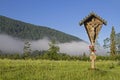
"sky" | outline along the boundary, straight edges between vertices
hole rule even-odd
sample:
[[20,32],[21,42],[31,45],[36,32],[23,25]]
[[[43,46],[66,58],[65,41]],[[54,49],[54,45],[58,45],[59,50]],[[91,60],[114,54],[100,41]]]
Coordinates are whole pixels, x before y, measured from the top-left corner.
[[69,34],[76,36],[88,42],[89,42],[88,36],[85,30],[84,26],[80,26],[79,23],[82,19],[86,17],[89,13],[94,12],[99,16],[107,21],[107,25],[105,27],[104,24],[99,34],[98,41],[101,45],[103,45],[103,41],[105,38],[110,36],[112,26],[114,26],[116,33],[119,33],[120,31],[120,10],[120,0],[0,0],[0,15],[6,16],[11,18],[29,23],[42,26],[46,26],[66,33]]

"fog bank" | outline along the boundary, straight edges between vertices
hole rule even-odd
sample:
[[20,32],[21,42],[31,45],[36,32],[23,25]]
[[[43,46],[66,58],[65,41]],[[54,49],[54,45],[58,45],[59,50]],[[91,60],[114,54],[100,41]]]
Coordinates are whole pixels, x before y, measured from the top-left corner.
[[23,53],[24,42],[22,41],[7,35],[0,35],[0,50],[7,53]]
[[[0,35],[0,50],[4,52],[11,53],[23,53],[24,41],[20,40],[16,38],[10,37],[12,36],[4,35]],[[89,55],[90,54],[89,51],[89,44],[82,41],[78,42],[73,42],[75,41],[68,43],[61,43],[57,44],[60,48],[60,52],[62,53],[66,53],[72,55],[83,55],[81,54],[85,53]],[[43,39],[34,41],[30,41],[31,45],[31,47],[32,51],[37,50],[48,50],[50,41],[46,38]],[[97,51],[96,53],[100,55],[105,55],[106,51],[106,50],[101,47],[100,47],[96,49]]]

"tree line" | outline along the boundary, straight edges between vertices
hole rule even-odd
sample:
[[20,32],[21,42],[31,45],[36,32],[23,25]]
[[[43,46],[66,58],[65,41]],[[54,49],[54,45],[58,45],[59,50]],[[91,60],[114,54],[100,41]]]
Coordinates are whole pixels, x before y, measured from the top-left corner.
[[[39,51],[37,50],[32,52],[31,47],[31,45],[29,41],[25,41],[23,51],[24,51],[23,54],[16,54],[18,53],[14,54],[0,54],[0,58],[5,59],[3,58],[14,59],[26,59],[24,60],[29,59],[41,59],[56,60],[80,60],[89,61],[89,56],[85,54],[87,53],[83,53],[83,55],[77,56],[71,56],[65,53],[60,53],[60,50],[59,46],[57,46],[56,40],[51,40],[51,42],[49,44],[49,49],[45,51]],[[116,46],[117,46],[116,41],[116,37],[115,37],[116,35],[114,27],[113,26],[111,31],[110,38],[110,44],[109,49],[110,47],[110,52],[108,53],[111,53],[107,56],[99,56],[98,54],[97,59],[98,60],[120,60],[120,55],[117,51]]]
[[[77,56],[72,56],[65,53],[60,53],[59,50],[60,48],[56,45],[56,41],[62,42],[62,43],[66,42],[75,41],[82,41],[82,40],[78,38],[61,32],[56,30],[45,27],[33,25],[33,24],[26,23],[19,21],[15,20],[2,16],[0,16],[0,34],[8,34],[12,36],[17,37],[21,39],[36,40],[44,38],[42,37],[47,37],[51,40],[53,40],[49,45],[50,48],[48,50],[44,51],[40,51],[36,50],[37,51],[31,51],[30,45],[29,41],[25,41],[24,50],[23,48],[24,53],[22,54],[17,53],[13,54],[2,53],[0,50],[0,58],[19,59],[41,59],[58,60],[89,60],[89,56],[87,56],[85,52],[83,55]],[[111,34],[110,33],[110,38],[108,38],[103,42],[106,44],[108,43],[108,45],[103,45],[111,50],[109,50],[110,55],[108,56],[98,56],[97,59],[107,60],[112,59],[118,60],[120,59],[119,54],[120,52],[118,52],[118,47],[120,47],[120,34],[116,35],[114,27],[112,27]]]

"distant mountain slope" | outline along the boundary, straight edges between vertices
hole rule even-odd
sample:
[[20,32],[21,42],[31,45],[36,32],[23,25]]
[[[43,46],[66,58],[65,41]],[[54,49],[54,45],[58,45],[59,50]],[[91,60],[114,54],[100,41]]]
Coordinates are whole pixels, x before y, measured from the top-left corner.
[[57,30],[55,30],[47,27],[32,25],[34,24],[27,23],[20,21],[9,18],[4,16],[0,16],[0,34],[6,34],[11,36],[20,38],[21,39],[25,39],[34,40],[43,39],[45,37],[49,38],[50,40],[55,39],[60,42],[63,43],[73,41],[82,41],[82,40],[74,36],[61,32]]

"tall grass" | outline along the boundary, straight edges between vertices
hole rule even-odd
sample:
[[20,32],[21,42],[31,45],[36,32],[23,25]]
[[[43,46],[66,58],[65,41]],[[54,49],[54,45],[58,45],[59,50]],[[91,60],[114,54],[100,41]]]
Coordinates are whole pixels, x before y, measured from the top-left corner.
[[96,62],[96,70],[91,70],[87,69],[90,67],[90,62],[80,61],[58,61],[40,60],[13,60],[3,59],[5,60],[0,60],[0,80],[120,80],[120,65],[116,64],[119,62],[111,61],[104,61]]

